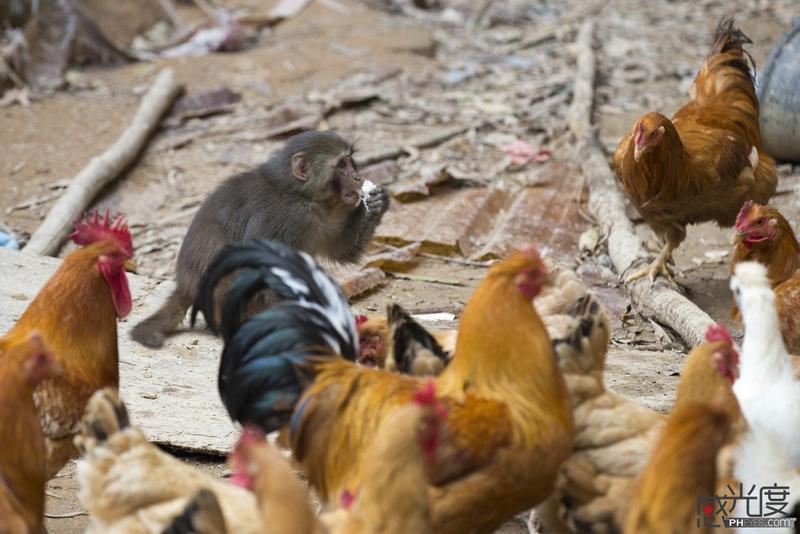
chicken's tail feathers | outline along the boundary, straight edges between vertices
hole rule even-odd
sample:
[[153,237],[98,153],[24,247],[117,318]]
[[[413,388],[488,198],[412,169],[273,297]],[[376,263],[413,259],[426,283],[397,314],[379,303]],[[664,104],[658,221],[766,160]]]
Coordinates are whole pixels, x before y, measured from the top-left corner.
[[451,356],[425,328],[412,318],[410,314],[400,306],[392,303],[387,310],[390,349],[385,365],[386,370],[395,371],[418,376],[427,375],[437,375],[442,371],[449,361]]
[[752,43],[752,40],[743,33],[739,28],[735,26],[733,17],[727,16],[721,19],[717,26],[709,53],[709,57],[719,54],[724,54],[732,51],[734,58],[726,62],[727,65],[736,68],[746,75],[751,82],[754,82],[755,70],[755,62],[749,52],[745,49],[743,45]]
[[605,366],[605,359],[610,339],[610,329],[607,314],[593,293],[588,293],[572,302],[566,313],[574,319],[572,326],[563,337],[553,338],[552,345],[562,371],[584,374],[594,371],[602,373]]
[[[348,351],[352,347],[357,348],[357,336],[355,322],[346,299],[338,285],[307,253],[297,250],[277,241],[264,240],[249,243],[226,246],[216,257],[203,275],[192,312],[192,324],[198,312],[202,312],[212,331],[221,333],[226,340],[232,336],[242,323],[247,303],[257,294],[266,289],[274,291],[281,299],[295,303],[299,307],[317,311],[327,316],[329,325],[337,331],[340,337],[348,341],[347,346],[333,348],[346,358],[354,359],[357,352]],[[224,299],[219,326],[215,318],[214,307],[214,291],[222,280],[237,271],[240,271]]]
[[333,357],[344,347],[344,354],[354,354],[357,349],[332,326],[327,315],[320,310],[306,308],[293,302],[283,302],[268,309],[249,319],[225,342],[220,366],[218,385],[222,400],[231,418],[243,424],[255,425],[267,433],[280,429],[288,423],[295,404],[316,375],[316,364]]
[[173,519],[171,523],[163,530],[163,534],[223,534],[227,533],[223,512],[215,494],[209,489],[203,488],[196,493],[187,504],[183,511]]
[[83,418],[83,427],[78,437],[84,441],[88,439],[101,443],[118,432],[124,430],[130,426],[130,419],[128,415],[128,410],[115,388],[104,388],[94,392],[86,406]]

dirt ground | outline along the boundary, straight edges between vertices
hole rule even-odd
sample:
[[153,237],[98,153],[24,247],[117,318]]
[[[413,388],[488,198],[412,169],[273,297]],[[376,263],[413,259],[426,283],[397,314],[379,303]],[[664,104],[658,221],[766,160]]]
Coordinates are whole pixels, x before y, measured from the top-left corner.
[[[405,150],[404,156],[365,168],[374,180],[387,185],[443,161],[462,183],[516,192],[525,187],[568,192],[568,213],[528,213],[543,223],[529,240],[548,243],[548,253],[574,269],[598,293],[612,316],[614,334],[607,370],[608,387],[663,412],[669,410],[686,349],[678,337],[635,314],[602,253],[592,258],[578,253],[578,239],[591,225],[578,216],[577,195],[581,157],[572,147],[563,115],[571,95],[570,77],[574,64],[568,49],[583,14],[591,11],[598,21],[598,80],[595,119],[609,155],[640,114],[654,109],[669,115],[683,103],[688,87],[705,54],[714,25],[721,16],[731,13],[753,42],[749,49],[762,66],[774,41],[789,27],[792,0],[708,0],[654,3],[646,0],[493,2],[478,20],[478,1],[442,0],[442,9],[393,12],[356,0],[316,0],[298,17],[281,23],[246,51],[80,71],[71,78],[74,86],[25,106],[0,108],[0,192],[0,222],[24,240],[39,224],[66,182],[125,129],[144,91],[162,65],[173,66],[190,95],[223,86],[242,94],[242,100],[230,113],[165,124],[133,167],[102,193],[95,205],[125,212],[131,221],[141,274],[167,279],[171,276],[180,241],[200,201],[220,180],[264,161],[283,139],[263,136],[275,123],[276,110],[297,118],[320,115],[317,127],[335,129],[357,139],[362,155],[407,142],[434,129],[465,123],[467,133],[435,147]],[[352,303],[357,311],[382,312],[388,302],[398,302],[413,312],[459,312],[486,269],[426,255],[414,269],[412,279],[389,276],[385,284]],[[679,281],[702,309],[730,326],[727,275],[730,230],[704,225],[690,228],[688,238],[675,255]],[[59,515],[80,511],[72,464],[48,485],[48,513]],[[796,228],[800,220],[800,205],[794,192],[800,182],[800,168],[781,165],[780,195],[773,200]],[[499,147],[518,139],[549,150],[550,160],[518,167],[509,165]],[[86,516],[48,519],[46,528],[53,533],[83,532]],[[220,476],[225,472],[219,460],[192,458],[199,467]],[[181,14],[189,19],[202,19],[202,11],[181,3]],[[349,101],[343,94],[365,88],[371,97]],[[501,531],[524,532],[524,524],[515,520]],[[557,28],[543,39],[530,39],[548,26]],[[266,9],[275,1],[248,2]],[[649,229],[640,223],[642,235],[650,237]]]

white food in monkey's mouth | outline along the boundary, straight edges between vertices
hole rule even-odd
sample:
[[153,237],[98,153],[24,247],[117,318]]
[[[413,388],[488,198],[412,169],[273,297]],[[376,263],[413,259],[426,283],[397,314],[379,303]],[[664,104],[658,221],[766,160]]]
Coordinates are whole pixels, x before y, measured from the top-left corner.
[[370,181],[371,180],[366,180],[362,186],[362,201],[368,212],[369,210],[367,203],[367,198],[369,197],[369,193],[373,190],[377,188],[377,185]]

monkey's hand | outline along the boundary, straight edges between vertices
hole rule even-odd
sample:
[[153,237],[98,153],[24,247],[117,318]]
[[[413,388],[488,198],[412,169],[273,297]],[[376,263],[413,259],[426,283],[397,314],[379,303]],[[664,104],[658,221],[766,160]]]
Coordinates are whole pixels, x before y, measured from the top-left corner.
[[386,190],[382,186],[377,186],[368,192],[365,203],[367,210],[367,217],[372,218],[379,218],[388,210],[390,203],[390,198]]

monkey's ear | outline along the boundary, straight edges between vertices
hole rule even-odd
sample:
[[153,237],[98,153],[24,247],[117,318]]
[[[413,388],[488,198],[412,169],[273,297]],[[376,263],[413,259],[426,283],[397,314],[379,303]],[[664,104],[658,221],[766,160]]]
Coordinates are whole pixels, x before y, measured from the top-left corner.
[[307,166],[302,152],[299,152],[292,155],[291,162],[292,172],[294,176],[302,181],[306,181],[310,178],[307,173]]

